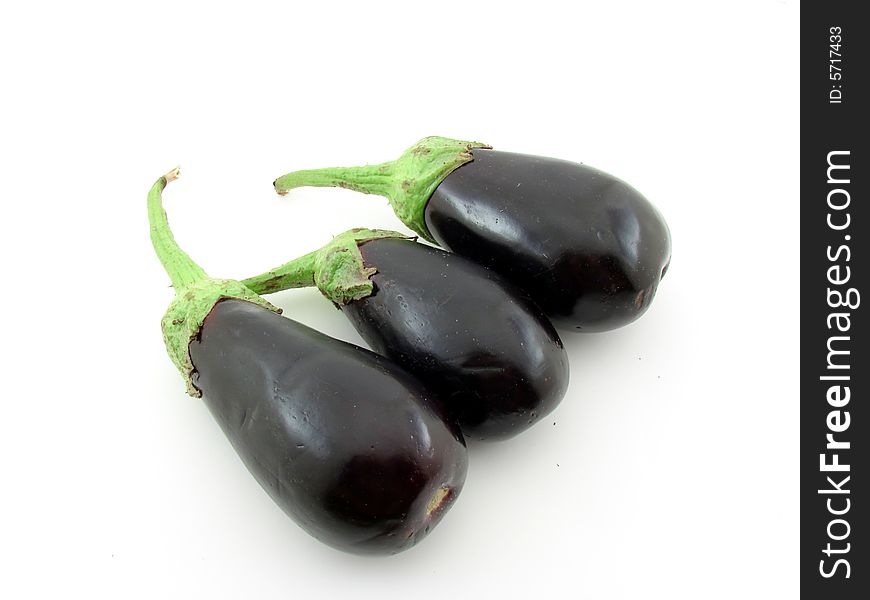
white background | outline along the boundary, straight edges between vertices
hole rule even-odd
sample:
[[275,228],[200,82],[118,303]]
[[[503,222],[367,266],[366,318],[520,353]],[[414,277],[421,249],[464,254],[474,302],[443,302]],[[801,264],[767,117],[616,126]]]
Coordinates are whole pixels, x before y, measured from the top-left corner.
[[[456,2],[214,3],[198,9],[176,2],[5,3],[0,12],[0,174],[2,182],[3,359],[0,522],[0,596],[118,598],[793,598],[798,594],[798,2]],[[437,529],[415,549],[390,559],[344,555],[311,539],[279,510],[250,477],[203,405],[188,396],[163,347],[158,322],[173,293],[148,241],[145,194],[156,178],[180,162],[183,176],[164,195],[178,240],[211,275],[242,278],[321,245],[332,235],[354,226],[402,229],[384,200],[340,190],[305,189],[282,199],[272,193],[271,180],[290,169],[390,160],[419,138],[432,134],[485,141],[500,149],[575,159],[613,173],[639,188],[665,214],[673,235],[673,263],[651,309],[637,324],[605,335],[564,334],[572,365],[571,390],[552,418],[508,443],[471,446],[467,487]],[[274,296],[289,316],[340,338],[361,344],[350,324],[312,289]]]

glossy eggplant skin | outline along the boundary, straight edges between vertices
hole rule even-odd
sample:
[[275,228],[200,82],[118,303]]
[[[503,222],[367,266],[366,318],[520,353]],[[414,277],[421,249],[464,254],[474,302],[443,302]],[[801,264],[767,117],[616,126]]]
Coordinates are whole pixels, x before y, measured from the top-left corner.
[[190,343],[190,354],[197,372],[195,383],[203,393],[203,399],[251,473],[276,502],[295,521],[317,539],[342,550],[363,554],[397,553],[415,544],[436,524],[463,486],[467,465],[466,447],[457,426],[446,421],[443,410],[417,380],[389,361],[369,351],[329,337],[268,310],[243,301],[223,300],[212,309],[203,325],[200,338]]
[[558,326],[587,333],[609,330],[634,322],[649,307],[671,258],[670,232],[660,213],[635,189],[611,175],[585,165],[549,158],[474,148],[472,161],[451,172],[441,183],[427,202],[425,216],[428,231],[441,246],[493,269],[530,294]]
[[427,388],[439,394],[467,437],[480,440],[506,439],[527,428],[554,409],[565,393],[569,377],[568,359],[560,338],[543,312],[522,293],[496,273],[468,260],[445,251],[408,240],[392,238],[368,241],[359,247],[365,264],[378,270],[372,277],[375,293],[341,308],[372,349],[398,363],[423,381]]

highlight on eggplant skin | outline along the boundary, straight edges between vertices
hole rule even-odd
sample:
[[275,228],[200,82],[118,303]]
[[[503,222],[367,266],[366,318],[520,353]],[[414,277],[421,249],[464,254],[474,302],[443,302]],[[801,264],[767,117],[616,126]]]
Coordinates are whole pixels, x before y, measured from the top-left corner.
[[472,150],[472,160],[455,169],[438,186],[424,207],[427,230],[439,245],[498,271],[519,287],[527,291],[559,327],[582,332],[604,332],[632,323],[649,308],[672,256],[670,234],[664,219],[651,203],[627,183],[592,167],[556,159],[477,148]]
[[167,350],[183,377],[190,395],[202,397],[248,469],[279,506],[311,535],[338,549],[361,554],[398,553],[423,539],[454,502],[464,483],[467,467],[467,450],[458,426],[446,418],[442,405],[421,383],[394,363],[367,350],[336,340],[280,315],[280,311],[237,281],[211,278],[177,245],[162,206],[162,190],[179,175],[177,168],[156,181],[148,196],[148,212],[153,246],[177,293],[161,321]]

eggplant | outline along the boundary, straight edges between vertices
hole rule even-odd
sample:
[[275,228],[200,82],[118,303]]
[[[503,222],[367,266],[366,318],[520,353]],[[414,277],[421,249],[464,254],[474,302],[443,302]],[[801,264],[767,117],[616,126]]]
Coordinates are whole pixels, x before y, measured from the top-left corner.
[[296,171],[278,178],[273,184],[281,195],[299,186],[339,186],[362,192],[387,196],[400,220],[425,239],[499,272],[534,299],[558,327],[581,332],[607,331],[632,323],[648,309],[671,260],[670,232],[661,214],[643,195],[622,180],[586,165],[556,159],[493,150],[485,144],[432,137],[421,140],[395,161],[370,166]]
[[252,475],[284,511],[312,536],[338,549],[359,554],[398,553],[424,538],[461,492],[467,469],[467,452],[461,432],[432,392],[394,362],[365,349],[337,340],[279,315],[280,311],[237,281],[209,278],[175,242],[162,207],[162,189],[178,175],[175,170],[155,183],[148,198],[152,240],[156,253],[169,274],[177,295],[161,322],[169,354],[187,382],[188,393],[203,400]]
[[495,272],[454,254],[410,240],[395,232],[357,229],[341,234],[323,248],[242,283],[256,293],[269,293],[289,288],[315,285],[340,309],[371,348],[410,371],[442,399],[451,418],[457,420],[465,437],[480,440],[505,440],[528,428],[552,411],[565,394],[570,374],[565,348],[548,318],[528,297]]

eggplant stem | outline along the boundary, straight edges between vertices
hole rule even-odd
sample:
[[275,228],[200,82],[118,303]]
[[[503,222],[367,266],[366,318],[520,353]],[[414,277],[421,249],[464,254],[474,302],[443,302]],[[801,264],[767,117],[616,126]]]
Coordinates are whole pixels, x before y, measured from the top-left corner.
[[352,167],[338,167],[291,172],[276,179],[273,184],[277,192],[283,195],[293,188],[306,186],[321,187],[341,187],[368,194],[376,194],[388,198],[395,213],[406,226],[428,241],[434,242],[425,222],[425,206],[437,186],[452,172],[473,159],[472,151],[476,148],[490,148],[485,144],[433,136],[422,139],[406,151],[396,160],[373,165]]
[[269,294],[288,289],[316,286],[324,296],[337,305],[342,306],[350,302],[364,298],[374,293],[374,287],[370,278],[376,271],[376,265],[365,264],[359,246],[373,240],[388,238],[407,239],[405,235],[393,231],[362,229],[352,229],[337,236],[323,247],[261,274],[241,281],[243,285],[257,294]]
[[162,202],[162,192],[166,185],[179,177],[181,171],[177,167],[157,180],[152,187],[148,195],[148,211],[151,240],[155,251],[171,280],[174,288],[178,291],[208,277],[204,270],[190,258],[188,254],[180,248],[173,235]]
[[350,167],[336,167],[296,171],[282,176],[272,182],[278,195],[286,195],[289,190],[300,187],[339,187],[363,193],[389,196],[395,185],[395,176],[394,161],[373,165]]
[[247,288],[258,294],[267,294],[288,289],[294,289],[315,286],[315,263],[320,250],[316,250],[264,273],[247,279],[242,282]]

